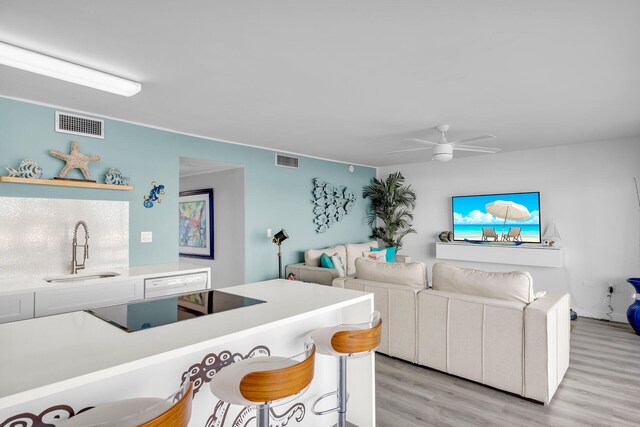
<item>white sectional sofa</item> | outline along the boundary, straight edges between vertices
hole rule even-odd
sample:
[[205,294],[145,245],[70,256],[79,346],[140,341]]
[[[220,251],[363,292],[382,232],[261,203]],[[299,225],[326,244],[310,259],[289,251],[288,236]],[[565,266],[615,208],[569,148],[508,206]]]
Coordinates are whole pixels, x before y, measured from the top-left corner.
[[355,260],[356,277],[334,279],[333,286],[372,292],[376,311],[380,311],[385,321],[383,325],[383,341],[380,352],[545,403],[550,402],[568,367],[570,345],[569,294],[548,294],[535,299],[531,275],[523,272],[495,273],[460,268],[444,263],[436,263],[433,268],[433,288],[428,288],[426,265],[419,263],[395,264],[378,263],[362,258]]
[[[324,252],[331,256],[337,253],[343,259],[345,266],[347,276],[352,277],[355,275],[355,260],[363,256],[363,252],[369,252],[371,247],[379,248],[377,240],[363,243],[339,245],[333,247],[318,249],[309,249],[305,251],[304,256],[305,261],[302,263],[291,264],[286,267],[286,277],[291,273],[296,275],[297,280],[331,286],[333,280],[339,277],[337,269],[325,268],[320,266],[320,258]],[[400,263],[409,262],[411,258],[400,255],[396,255],[396,261]]]

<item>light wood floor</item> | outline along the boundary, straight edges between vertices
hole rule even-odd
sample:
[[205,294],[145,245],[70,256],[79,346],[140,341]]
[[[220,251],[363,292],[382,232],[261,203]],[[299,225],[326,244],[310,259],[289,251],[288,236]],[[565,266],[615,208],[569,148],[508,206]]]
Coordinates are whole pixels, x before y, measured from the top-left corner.
[[475,426],[480,425],[505,426],[640,426],[640,339],[627,324],[604,322],[582,318],[576,322],[576,327],[571,337],[571,355],[569,368],[550,405],[542,405],[469,381],[382,355],[376,355],[376,375],[377,427],[443,426]]

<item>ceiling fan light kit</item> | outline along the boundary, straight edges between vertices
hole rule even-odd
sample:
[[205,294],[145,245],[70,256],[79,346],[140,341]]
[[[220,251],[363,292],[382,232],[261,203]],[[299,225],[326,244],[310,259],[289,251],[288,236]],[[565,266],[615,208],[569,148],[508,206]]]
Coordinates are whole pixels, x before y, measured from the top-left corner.
[[46,55],[9,44],[0,42],[0,64],[69,82],[128,97],[136,94],[141,91],[141,84],[137,82],[126,79]]
[[448,144],[439,144],[433,147],[433,154],[432,159],[438,161],[442,162],[446,162],[452,160],[453,156],[453,147]]
[[387,152],[387,154],[394,154],[412,152],[430,149],[434,149],[432,159],[433,160],[444,162],[452,160],[454,150],[459,151],[466,151],[493,154],[501,150],[500,148],[469,145],[465,143],[497,138],[493,135],[485,135],[457,140],[449,143],[446,138],[445,133],[450,129],[449,125],[444,124],[434,128],[441,134],[439,141],[435,142],[413,138],[406,139],[420,144],[427,145],[427,147],[416,148]]

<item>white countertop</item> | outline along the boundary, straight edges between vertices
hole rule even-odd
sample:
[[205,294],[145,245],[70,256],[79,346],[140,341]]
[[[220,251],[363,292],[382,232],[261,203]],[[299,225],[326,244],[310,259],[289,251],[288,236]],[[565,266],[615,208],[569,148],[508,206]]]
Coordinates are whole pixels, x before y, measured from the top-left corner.
[[[193,272],[209,271],[209,267],[205,267],[181,262],[179,263],[172,263],[103,270],[97,270],[91,269],[79,271],[78,276],[89,275],[102,272],[119,273],[115,277],[87,280],[79,282],[70,281],[68,282],[50,283],[45,281],[45,277],[31,277],[4,279],[0,280],[0,296],[19,293],[45,291],[43,290],[59,289],[82,286],[88,286],[109,282],[114,282],[136,278],[145,279],[174,274],[178,273],[183,274]],[[60,275],[54,277],[66,277],[73,279],[74,275]]]
[[[266,303],[210,315],[131,333],[125,332],[85,312],[76,312],[4,324],[0,324],[0,408],[16,405],[91,382],[106,378],[196,351],[203,350],[222,343],[331,310],[374,298],[369,293],[279,279],[226,288],[222,291],[267,301]],[[141,268],[136,274],[143,274],[145,270]]]

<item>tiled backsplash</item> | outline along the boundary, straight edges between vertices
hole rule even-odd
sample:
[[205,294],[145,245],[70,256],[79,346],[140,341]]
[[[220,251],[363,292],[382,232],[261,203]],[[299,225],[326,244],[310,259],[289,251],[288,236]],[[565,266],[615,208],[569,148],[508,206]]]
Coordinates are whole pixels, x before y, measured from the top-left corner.
[[[83,220],[87,223],[89,230],[90,257],[86,264],[87,272],[129,266],[129,202],[111,201],[55,199],[0,197],[0,279],[27,277],[42,277],[69,274],[71,262],[73,231],[76,221]],[[84,232],[82,226],[78,232],[78,244],[84,244]],[[78,248],[78,253],[82,258],[82,249]]]

